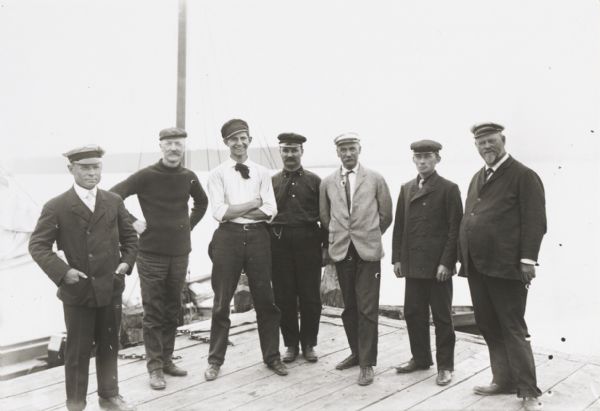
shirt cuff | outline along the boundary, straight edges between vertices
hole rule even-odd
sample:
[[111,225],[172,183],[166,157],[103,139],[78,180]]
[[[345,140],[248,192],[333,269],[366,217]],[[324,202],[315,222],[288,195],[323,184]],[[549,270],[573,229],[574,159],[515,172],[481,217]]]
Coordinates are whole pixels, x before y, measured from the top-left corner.
[[264,205],[258,208],[258,209],[264,213],[265,215],[269,216],[269,219],[265,221],[270,224],[274,219],[276,217],[276,213],[274,213],[272,208]]
[[538,265],[536,261],[530,259],[522,258],[520,261],[521,263],[531,265]]
[[225,204],[224,204],[220,206],[213,212],[213,216],[218,222],[223,223],[223,218],[229,207],[229,205]]

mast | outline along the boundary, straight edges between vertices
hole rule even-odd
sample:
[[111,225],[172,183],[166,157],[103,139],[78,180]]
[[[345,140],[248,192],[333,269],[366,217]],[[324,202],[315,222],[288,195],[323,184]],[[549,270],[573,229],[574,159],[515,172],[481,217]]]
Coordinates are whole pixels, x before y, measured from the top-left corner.
[[[177,68],[177,91],[176,114],[176,126],[185,129],[186,99],[186,52],[187,18],[187,11],[186,0],[179,0],[178,13],[178,45]],[[187,167],[191,158],[186,151],[184,155],[183,165]]]

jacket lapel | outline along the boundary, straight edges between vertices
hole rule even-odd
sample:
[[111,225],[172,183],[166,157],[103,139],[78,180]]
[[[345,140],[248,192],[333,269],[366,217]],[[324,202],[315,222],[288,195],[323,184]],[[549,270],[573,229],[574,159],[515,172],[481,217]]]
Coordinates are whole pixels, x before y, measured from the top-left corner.
[[361,165],[358,170],[356,176],[355,182],[354,193],[353,194],[357,193],[359,188],[365,180],[366,178],[366,171],[362,165]]
[[416,191],[411,198],[411,202],[416,200],[436,190],[439,177],[435,171],[429,178],[427,182],[424,185],[422,189],[418,190],[418,185],[415,178],[414,183]]
[[91,212],[79,197],[72,187],[69,191],[69,201],[71,205],[71,211],[75,214],[81,218],[86,222],[89,221],[92,214]]
[[485,179],[485,166],[481,173],[482,175],[483,183],[481,187],[481,191],[487,187],[502,176],[510,165],[511,165],[513,161],[512,157],[509,156],[509,157],[491,176],[486,182]]
[[348,205],[346,200],[345,187],[345,177],[342,177],[341,172],[341,168],[336,171],[335,178],[335,182],[336,190],[338,194],[340,201],[344,204],[345,208],[343,209],[347,210],[348,209]]
[[91,218],[90,225],[91,226],[95,225],[104,215],[106,211],[105,198],[100,189],[97,189],[96,202],[94,209],[94,212]]

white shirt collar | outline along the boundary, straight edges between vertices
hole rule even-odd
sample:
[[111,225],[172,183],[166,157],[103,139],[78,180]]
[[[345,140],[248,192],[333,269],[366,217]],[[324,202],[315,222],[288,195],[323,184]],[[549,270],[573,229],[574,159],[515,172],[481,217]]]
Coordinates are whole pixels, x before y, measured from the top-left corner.
[[341,175],[344,176],[349,172],[352,171],[356,174],[358,172],[360,165],[360,163],[356,163],[358,164],[352,169],[346,169],[342,164],[341,169]]
[[486,164],[485,168],[486,170],[491,168],[494,171],[492,172],[496,172],[499,167],[506,161],[507,161],[509,157],[509,153],[507,151],[505,154],[494,166],[490,167]]
[[[237,162],[230,157],[229,157],[226,163],[228,167],[235,167],[235,165],[239,162]],[[249,157],[245,161],[240,164],[243,164],[250,167],[251,165],[252,164],[253,164]]]
[[78,196],[83,199],[83,198],[87,198],[88,194],[91,193],[93,197],[96,197],[97,193],[97,186],[96,186],[90,190],[88,190],[82,187],[75,183],[74,183],[73,187]]

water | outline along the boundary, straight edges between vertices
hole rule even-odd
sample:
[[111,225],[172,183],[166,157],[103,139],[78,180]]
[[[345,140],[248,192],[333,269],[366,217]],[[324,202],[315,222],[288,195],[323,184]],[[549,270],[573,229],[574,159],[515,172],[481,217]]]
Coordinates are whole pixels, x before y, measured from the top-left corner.
[[[597,166],[590,162],[575,165],[548,161],[529,165],[540,174],[545,184],[549,232],[544,239],[539,258],[538,276],[533,282],[529,295],[527,319],[533,344],[553,350],[592,355],[600,355],[600,351],[594,341],[600,340],[600,331],[594,326],[600,313],[600,306],[597,291],[600,287],[600,277],[593,258],[598,251],[598,195],[595,191],[582,196],[583,186],[576,183],[581,175],[597,176]],[[46,175],[23,174],[16,176],[20,184],[40,206],[48,199],[69,188],[73,178],[67,173]],[[211,264],[207,254],[207,247],[217,222],[210,216],[210,206],[207,214],[192,233],[192,252],[190,258],[190,277],[197,278],[210,274]],[[399,305],[403,303],[404,281],[394,276],[390,260],[391,228],[383,236],[384,247],[386,254],[382,261],[381,304]],[[409,162],[392,166],[370,166],[386,178],[395,206],[401,184],[415,176],[414,165]],[[28,287],[26,294],[29,298],[25,309],[38,310],[40,306],[51,305],[50,311],[60,312],[60,305],[54,296],[53,284],[48,280],[42,287],[16,281],[22,287]],[[472,167],[461,164],[441,163],[438,169],[441,175],[459,184],[464,201],[468,184],[472,175],[480,164],[474,160]],[[454,277],[454,305],[471,305],[466,279]],[[125,298],[134,304],[140,299],[136,276],[128,277]],[[125,178],[128,174],[117,174],[105,173],[99,187],[108,188]],[[136,198],[128,198],[125,205],[136,215],[141,215]],[[10,330],[8,308],[3,304],[1,321],[4,329]],[[15,291],[3,285],[3,300],[15,299]],[[334,168],[309,168],[321,176],[329,175]],[[202,184],[206,187],[207,172],[197,172]],[[11,284],[3,278],[3,284]],[[62,323],[61,314],[57,326]],[[48,323],[52,322],[48,313]]]

